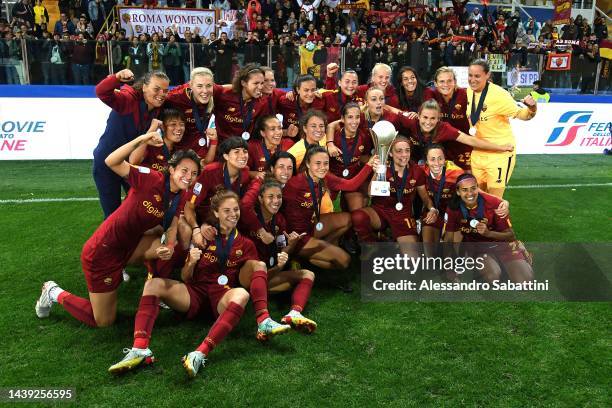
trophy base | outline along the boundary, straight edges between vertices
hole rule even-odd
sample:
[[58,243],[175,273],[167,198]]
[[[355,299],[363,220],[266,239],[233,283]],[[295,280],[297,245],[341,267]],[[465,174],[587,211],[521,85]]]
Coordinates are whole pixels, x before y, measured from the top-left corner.
[[390,196],[390,182],[386,181],[372,181],[371,184],[370,191],[370,195],[373,196]]

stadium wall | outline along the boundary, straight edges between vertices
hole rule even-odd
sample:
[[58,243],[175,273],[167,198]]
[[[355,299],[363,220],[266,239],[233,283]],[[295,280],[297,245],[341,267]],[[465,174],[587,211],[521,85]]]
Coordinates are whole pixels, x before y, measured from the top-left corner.
[[[110,109],[96,98],[93,87],[73,86],[0,86],[0,160],[84,159],[91,159],[93,150],[105,127]],[[553,95],[549,104],[540,104],[537,116],[529,122],[511,121],[517,140],[517,153],[522,154],[553,154],[602,153],[604,148],[612,148],[610,113],[612,96],[573,96]]]

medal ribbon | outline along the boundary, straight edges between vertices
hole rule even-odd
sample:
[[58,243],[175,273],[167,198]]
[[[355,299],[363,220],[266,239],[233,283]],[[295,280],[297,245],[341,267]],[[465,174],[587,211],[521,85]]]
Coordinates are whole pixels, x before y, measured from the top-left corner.
[[359,140],[358,133],[354,136],[355,141],[349,153],[345,129],[343,128],[341,132],[342,157],[344,167],[348,170],[348,168],[355,153],[358,143],[359,145]]
[[473,219],[480,221],[484,218],[484,199],[480,194],[477,199],[477,211],[476,218],[470,217],[469,212],[469,211],[462,200],[460,203],[460,209],[463,217],[468,223]]
[[237,193],[232,187],[232,183],[231,180],[227,166],[227,164],[225,164],[223,169],[224,173],[224,185],[226,189],[236,192],[240,198],[242,195],[241,174],[241,170],[239,170],[237,181],[238,183],[238,189]]
[[434,192],[434,207],[439,210],[439,205],[441,198],[443,190],[444,185],[446,180],[446,166],[443,166],[442,173],[437,191],[435,188],[434,177],[430,170],[429,185],[430,191]]
[[[276,244],[276,229],[275,220],[276,214],[273,214],[271,221],[271,232],[275,239],[272,243],[268,244],[269,249],[272,257],[274,259],[274,263],[276,263],[277,256],[278,252],[278,248]],[[265,228],[266,223],[261,210],[260,206],[256,206],[256,214],[263,228]],[[272,266],[274,265],[269,265]]]
[[266,160],[267,166],[269,166],[271,154],[266,145],[265,140],[266,139],[262,139],[261,143],[262,149],[263,154]]
[[178,193],[177,192],[170,203],[170,195],[172,194],[170,190],[170,180],[169,175],[166,175],[165,180],[165,190],[163,206],[164,210],[164,217],[162,222],[162,226],[165,232],[170,226],[173,218],[176,212],[180,198],[181,194]]
[[402,202],[405,187],[410,174],[409,165],[404,168],[404,170],[403,175],[400,184],[399,188],[396,189],[396,194],[397,202],[400,203]]
[[447,114],[448,120],[446,121],[450,122],[452,119],[452,115],[458,94],[457,90],[454,90],[453,96],[452,96],[450,101],[446,108],[447,108],[445,113]]
[[478,103],[478,107],[476,109],[474,101],[475,97],[475,93],[474,91],[472,99],[471,108],[470,120],[472,126],[476,126],[476,123],[480,120],[480,115],[482,111],[485,99],[488,91],[489,84],[488,81],[482,92]]
[[233,229],[230,233],[226,242],[226,246],[223,246],[221,235],[219,234],[215,237],[216,247],[215,253],[219,259],[219,264],[221,269],[221,273],[224,274],[227,267],[227,262],[229,258],[234,240],[237,235],[236,229]]
[[321,201],[323,190],[323,181],[319,179],[318,187],[319,193],[317,196],[315,189],[314,182],[307,171],[306,176],[311,194],[312,201],[315,214],[318,223],[320,220],[320,211],[321,205],[322,199]]
[[[247,108],[246,118],[243,119],[242,126],[243,132],[247,131],[250,125],[252,119],[253,109],[254,100],[252,98],[247,104],[246,108]],[[244,102],[241,94],[240,97],[240,112],[242,117],[244,117]]]
[[202,137],[206,137],[205,132],[206,128],[205,127],[205,123],[207,123],[209,119],[207,114],[203,115],[205,116],[200,117],[198,106],[194,99],[193,98],[193,94],[190,98],[191,103],[192,107],[192,114],[195,121],[195,123],[197,130],[201,133]]

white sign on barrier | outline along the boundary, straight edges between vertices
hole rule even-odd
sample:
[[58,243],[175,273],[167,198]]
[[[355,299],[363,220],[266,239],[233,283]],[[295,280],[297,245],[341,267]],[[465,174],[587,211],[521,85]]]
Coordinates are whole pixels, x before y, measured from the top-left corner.
[[529,121],[512,120],[511,125],[516,138],[518,154],[561,154],[602,153],[605,148],[612,149],[612,125],[610,113],[610,104],[581,104],[559,103],[543,103],[538,105],[537,115]]
[[122,28],[126,30],[127,38],[145,33],[150,35],[157,32],[163,34],[166,28],[171,28],[175,27],[182,38],[187,27],[193,33],[198,27],[200,36],[210,37],[210,33],[215,32],[215,10],[189,9],[165,8],[148,9],[144,8],[119,7],[119,20]]
[[93,159],[92,153],[106,126],[106,121],[110,112],[110,108],[96,98],[0,98],[0,160],[74,159]]
[[469,87],[468,78],[468,67],[466,66],[452,66],[448,67],[451,68],[454,72],[456,77],[456,81],[458,86],[463,88],[467,88]]

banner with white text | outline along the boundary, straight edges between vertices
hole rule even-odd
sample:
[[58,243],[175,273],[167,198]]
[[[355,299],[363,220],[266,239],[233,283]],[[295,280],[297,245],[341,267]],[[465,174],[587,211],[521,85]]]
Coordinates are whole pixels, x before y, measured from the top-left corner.
[[163,33],[167,28],[171,28],[182,37],[187,28],[193,33],[208,37],[215,29],[215,10],[168,8],[158,8],[152,9],[125,7],[119,7],[119,14],[121,27],[126,30],[127,37],[139,35],[145,33],[150,35],[154,33]]

